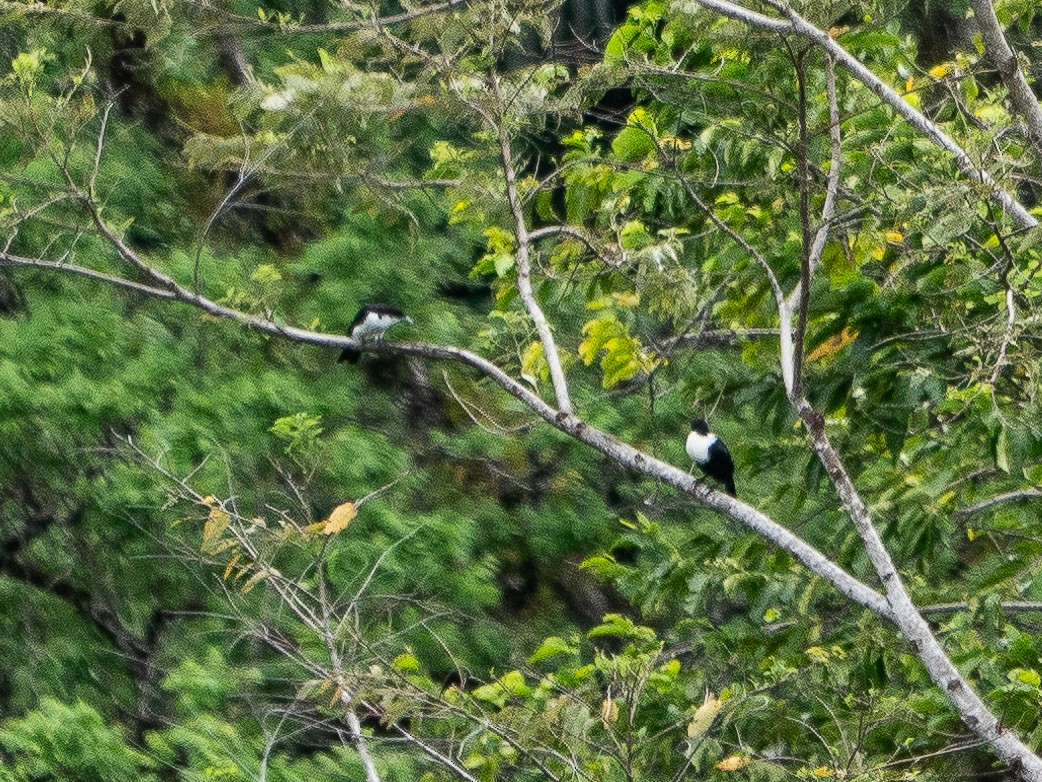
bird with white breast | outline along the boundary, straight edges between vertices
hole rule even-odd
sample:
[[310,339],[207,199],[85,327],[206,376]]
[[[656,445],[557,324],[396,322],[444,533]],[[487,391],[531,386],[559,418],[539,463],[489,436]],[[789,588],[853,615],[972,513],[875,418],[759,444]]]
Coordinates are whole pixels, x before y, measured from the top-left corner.
[[725,489],[730,496],[737,498],[734,476],[734,464],[731,454],[721,439],[710,431],[705,419],[697,418],[692,420],[691,429],[686,441],[686,450],[693,463],[699,466],[703,473],[724,485]]
[[[349,328],[348,336],[361,342],[369,342],[382,340],[390,328],[401,323],[413,324],[413,320],[396,307],[378,304],[365,304],[359,310]],[[338,360],[354,364],[358,362],[362,352],[356,348],[344,348]]]

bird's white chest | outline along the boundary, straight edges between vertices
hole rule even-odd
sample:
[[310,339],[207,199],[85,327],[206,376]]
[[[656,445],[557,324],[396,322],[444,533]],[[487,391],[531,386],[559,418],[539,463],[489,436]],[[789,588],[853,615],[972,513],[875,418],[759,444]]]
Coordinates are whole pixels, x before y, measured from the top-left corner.
[[364,339],[380,335],[396,323],[399,319],[391,315],[385,314],[370,313],[352,330],[352,336],[359,339]]
[[717,436],[711,433],[704,435],[691,431],[688,436],[686,442],[686,452],[693,461],[701,465],[709,461],[709,448],[718,440]]

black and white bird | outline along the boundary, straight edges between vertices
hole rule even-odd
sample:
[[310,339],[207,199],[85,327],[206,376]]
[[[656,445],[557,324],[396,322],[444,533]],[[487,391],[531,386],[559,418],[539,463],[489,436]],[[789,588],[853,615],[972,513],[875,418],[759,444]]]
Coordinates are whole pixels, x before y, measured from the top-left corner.
[[723,484],[728,494],[737,498],[734,476],[734,465],[731,454],[721,439],[716,435],[710,432],[706,420],[697,417],[691,421],[691,430],[686,441],[686,451],[694,463],[708,476]]
[[[381,340],[390,328],[401,323],[413,324],[413,320],[396,307],[377,304],[365,304],[359,310],[349,328],[348,337],[364,342]],[[361,354],[360,350],[353,348],[345,348],[339,357],[339,361],[346,361],[354,364],[359,361]]]

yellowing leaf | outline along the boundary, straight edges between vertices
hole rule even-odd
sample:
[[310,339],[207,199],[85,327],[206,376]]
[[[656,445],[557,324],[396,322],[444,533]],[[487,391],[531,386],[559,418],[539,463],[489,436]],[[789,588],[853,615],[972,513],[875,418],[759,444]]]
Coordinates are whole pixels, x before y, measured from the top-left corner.
[[393,667],[401,671],[418,671],[420,667],[418,659],[412,654],[404,653],[397,656],[392,663]]
[[834,335],[816,347],[807,357],[806,362],[810,363],[823,358],[827,358],[837,353],[844,347],[854,341],[860,332],[854,331],[847,326],[838,334]]
[[1042,683],[1042,678],[1036,670],[1030,669],[1015,668],[1008,672],[1007,678],[1015,684],[1025,684],[1032,687],[1038,688]]
[[747,766],[750,762],[749,756],[740,754],[735,754],[717,763],[715,767],[719,770],[731,772],[739,770]]
[[670,135],[662,137],[661,142],[662,146],[671,148],[675,150],[686,150],[691,148],[692,142]]
[[277,267],[271,264],[264,264],[257,267],[250,276],[251,280],[265,284],[272,284],[281,281],[283,278]]
[[229,514],[216,507],[212,507],[209,513],[203,529],[202,551],[211,553],[220,542],[220,538],[227,529],[231,520]]
[[823,766],[813,769],[812,774],[815,778],[825,778],[834,776],[835,774],[834,770],[824,764]]
[[967,528],[966,533],[969,541],[974,541],[976,534],[973,528]]
[[545,358],[542,343],[535,339],[527,347],[522,355],[521,362],[521,375],[535,386],[541,381],[549,381],[549,365]]
[[236,552],[228,562],[221,579],[227,581],[231,573],[235,566],[241,558],[241,552]]
[[331,535],[339,532],[347,528],[350,523],[358,514],[357,509],[353,502],[345,502],[334,509],[325,523],[323,530],[325,535]]
[[716,716],[724,703],[707,690],[703,704],[698,707],[687,727],[687,734],[689,738],[698,738],[707,732],[711,726]]
[[913,76],[909,76],[906,82],[905,89],[906,94],[910,92],[914,89],[915,83]]
[[241,586],[241,594],[247,594],[260,582],[268,577],[271,573],[267,568],[261,568],[256,572]]
[[622,307],[633,307],[640,303],[640,295],[636,292],[620,292],[622,293],[612,294],[616,304]]
[[601,354],[600,361],[603,374],[602,384],[604,388],[609,388],[633,377],[639,372],[652,366],[653,360],[644,353],[638,340],[630,334],[627,326],[616,319],[612,314],[589,321],[581,328],[584,338],[578,348],[579,355],[588,366]]
[[600,714],[602,723],[607,727],[613,724],[617,721],[619,712],[617,700],[607,697],[602,703]]
[[814,661],[820,663],[827,663],[830,658],[829,652],[825,649],[819,646],[813,646],[806,649],[804,653]]
[[886,231],[886,238],[888,242],[895,243],[900,243],[904,240],[903,234],[899,231],[896,230]]

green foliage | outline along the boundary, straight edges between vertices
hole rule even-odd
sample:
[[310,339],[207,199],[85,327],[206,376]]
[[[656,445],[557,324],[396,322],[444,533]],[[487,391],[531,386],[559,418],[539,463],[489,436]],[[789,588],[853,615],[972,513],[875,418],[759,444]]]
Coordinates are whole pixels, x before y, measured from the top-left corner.
[[0,730],[0,748],[14,761],[5,768],[0,768],[0,778],[14,782],[37,780],[95,779],[104,782],[129,782],[133,780],[156,781],[156,763],[148,756],[132,748],[120,729],[106,725],[101,715],[87,703],[79,702],[69,705],[50,698],[42,700],[39,709],[21,718],[7,721]]
[[[261,336],[174,304],[40,268],[0,276],[0,685],[2,779],[256,779],[345,779],[365,776],[355,747],[330,748],[348,702],[379,717],[365,725],[383,779],[444,779],[449,774],[400,731],[444,749],[479,779],[565,779],[906,778],[994,772],[987,751],[948,752],[959,721],[907,647],[773,547],[533,422],[522,406],[463,369],[380,357],[337,367],[334,352]],[[682,438],[693,413],[707,415],[735,454],[741,495],[862,578],[872,571],[780,388],[775,338],[709,339],[712,334],[778,328],[775,301],[755,251],[791,291],[804,253],[800,154],[808,157],[809,231],[817,230],[830,156],[823,62],[690,3],[633,5],[591,66],[553,61],[553,18],[540,3],[471,3],[372,31],[345,8],[294,2],[212,8],[213,20],[171,4],[133,0],[109,9],[81,1],[6,11],[0,90],[0,237],[10,252],[148,281],[97,236],[81,195],[96,197],[102,220],[155,268],[220,303],[283,324],[343,333],[361,302],[395,303],[418,321],[413,338],[476,349],[550,399],[549,357],[518,297],[515,266],[521,242],[502,164],[508,138],[537,297],[556,333],[559,359],[582,417],[661,459],[687,467]],[[932,615],[944,646],[1005,722],[1035,746],[1042,736],[1037,633],[1001,601],[1042,599],[1036,501],[972,505],[1042,480],[1038,341],[1033,313],[1042,294],[1038,232],[1015,232],[942,153],[844,71],[838,71],[842,142],[840,208],[810,293],[805,384],[918,603],[965,601],[965,609]],[[927,63],[907,13],[880,2],[828,9],[803,2],[798,8],[935,121],[1010,190],[1036,201],[1039,162],[1014,125],[1005,94],[974,41]],[[1025,53],[1040,12],[1029,2],[1000,2],[997,12]],[[608,123],[596,103],[609,88],[633,97]],[[796,59],[806,82],[806,143],[801,139]],[[249,79],[233,72],[236,51],[249,66]],[[329,635],[308,619],[334,616]]]

